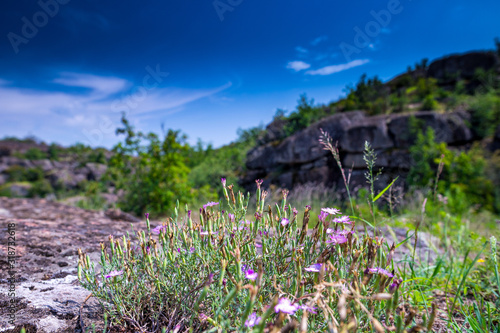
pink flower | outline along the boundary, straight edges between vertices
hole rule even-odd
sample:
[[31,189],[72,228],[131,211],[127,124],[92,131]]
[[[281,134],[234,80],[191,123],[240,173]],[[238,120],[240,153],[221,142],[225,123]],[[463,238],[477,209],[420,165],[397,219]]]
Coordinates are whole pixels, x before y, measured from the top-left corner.
[[160,232],[162,229],[166,229],[166,226],[158,226],[151,230],[151,233],[156,234],[160,234]]
[[330,236],[330,240],[327,240],[326,243],[340,244],[345,243],[347,242],[347,238],[342,234],[334,234]]
[[331,215],[335,215],[340,213],[339,209],[333,208],[322,208],[321,211]]
[[301,304],[300,309],[302,309],[311,313],[316,314],[317,312],[315,311],[316,309],[317,308],[306,305],[302,305]]
[[118,276],[123,274],[123,270],[119,270],[121,271],[113,271],[109,272],[106,276],[105,274],[105,278],[109,278]]
[[253,269],[249,269],[245,271],[245,278],[249,279],[250,280],[254,280],[258,277],[258,273],[252,270]]
[[226,178],[221,178],[221,182],[224,188],[226,185]]
[[281,298],[278,303],[274,308],[276,313],[281,312],[292,315],[300,308],[297,304],[292,304],[291,301],[285,298]]
[[256,248],[262,248],[262,244],[258,243],[256,243],[254,244]]
[[350,220],[349,216],[345,216],[344,214],[344,216],[337,218],[333,219],[334,224],[335,223],[350,224],[353,223]]
[[306,268],[304,268],[305,271],[312,272],[319,272],[321,268],[322,264],[320,263],[316,263],[318,264],[314,264]]
[[208,202],[207,204],[203,205],[203,208],[206,209],[208,207],[214,206],[219,204],[219,202]]
[[365,270],[365,274],[369,273],[373,274],[378,273],[381,275],[391,278],[395,276],[390,272],[382,268],[374,267],[376,268],[369,268]]
[[285,226],[290,223],[289,219],[285,218],[284,217],[281,221],[281,225],[284,226]]
[[261,317],[258,317],[255,312],[251,314],[250,315],[246,321],[245,324],[246,327],[250,327],[249,328],[259,324],[260,320],[261,322]]
[[328,213],[324,212],[323,210],[318,216],[319,220],[322,222],[324,222],[328,215]]

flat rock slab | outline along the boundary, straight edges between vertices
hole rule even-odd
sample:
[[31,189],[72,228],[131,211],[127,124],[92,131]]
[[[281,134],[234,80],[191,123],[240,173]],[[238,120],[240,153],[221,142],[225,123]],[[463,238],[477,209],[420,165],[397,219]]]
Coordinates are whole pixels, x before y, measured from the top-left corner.
[[[131,230],[131,221],[119,221],[115,215],[112,219],[101,212],[85,210],[50,201],[35,199],[17,199],[0,197],[0,224],[3,236],[0,248],[0,332],[18,332],[22,326],[26,327],[28,332],[81,332],[79,313],[81,306],[90,292],[79,285],[77,276],[78,248],[88,253],[93,261],[100,261],[100,242],[107,242],[109,234],[118,237]],[[7,307],[11,299],[8,295],[8,285],[7,236],[7,228],[9,224],[15,224],[15,250],[18,257],[15,267],[16,271],[15,296],[18,303],[15,325],[10,324]],[[93,297],[85,303],[82,314],[86,326],[94,322],[101,327],[102,315],[101,307]],[[134,230],[145,228],[145,222],[134,223]]]

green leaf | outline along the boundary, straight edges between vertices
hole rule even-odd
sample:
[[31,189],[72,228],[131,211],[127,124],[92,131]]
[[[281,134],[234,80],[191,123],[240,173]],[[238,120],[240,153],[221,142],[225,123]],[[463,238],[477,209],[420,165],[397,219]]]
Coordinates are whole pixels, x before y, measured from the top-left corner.
[[376,202],[386,191],[390,188],[399,177],[397,177],[385,188],[374,198],[372,202]]

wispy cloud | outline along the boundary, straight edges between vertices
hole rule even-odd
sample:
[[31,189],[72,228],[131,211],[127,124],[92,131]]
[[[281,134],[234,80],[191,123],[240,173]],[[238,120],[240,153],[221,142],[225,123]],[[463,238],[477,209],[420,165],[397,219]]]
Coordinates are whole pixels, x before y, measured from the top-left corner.
[[300,46],[296,46],[298,47],[295,47],[295,50],[300,54],[306,54],[310,51],[308,50],[307,49]]
[[355,67],[363,65],[369,62],[368,58],[361,60],[355,60],[347,63],[335,65],[326,66],[315,70],[310,70],[306,72],[305,73],[305,74],[312,75],[330,75],[336,73]]
[[295,71],[296,72],[310,68],[311,65],[302,61],[292,61],[288,63],[286,67]]
[[329,38],[325,35],[321,36],[320,36],[311,41],[311,45],[315,46],[322,42],[327,40]]
[[[23,88],[0,78],[0,117],[10,121],[0,123],[0,133],[12,133],[7,124],[17,123],[16,135],[48,132],[61,138],[72,138],[68,141],[86,141],[85,134],[100,127],[104,118],[117,124],[121,115],[120,111],[125,111],[136,118],[151,118],[158,112],[157,117],[185,110],[186,104],[214,95],[227,89],[232,86],[231,82],[213,88],[199,89],[188,89],[176,87],[161,87],[149,90],[143,95],[126,94],[132,91],[138,91],[133,83],[122,78],[64,72],[51,81],[61,86],[53,90]],[[68,91],[67,87],[86,88],[83,93],[72,90]],[[114,138],[114,131],[109,131],[109,137]],[[102,142],[89,142],[93,144],[102,144]],[[123,108],[115,108],[116,104]],[[124,96],[119,99],[115,96]]]

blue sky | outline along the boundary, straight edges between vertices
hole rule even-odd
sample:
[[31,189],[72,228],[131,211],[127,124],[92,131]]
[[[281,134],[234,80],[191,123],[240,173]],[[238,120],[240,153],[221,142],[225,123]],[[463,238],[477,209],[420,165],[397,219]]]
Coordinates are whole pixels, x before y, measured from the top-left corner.
[[161,123],[167,128],[178,129],[187,134],[192,144],[198,139],[220,146],[235,139],[237,130],[270,122],[277,108],[293,111],[300,94],[305,93],[319,103],[327,103],[341,96],[346,85],[355,83],[363,73],[387,80],[424,58],[435,59],[447,54],[494,48],[494,37],[500,37],[500,2],[491,0],[476,2],[461,0],[432,1],[428,0],[340,1],[182,0],[42,0],[38,1],[2,0],[0,15],[0,137],[33,135],[45,141],[67,145],[79,142],[89,145],[111,147],[121,139],[114,134],[123,110],[138,130],[161,133]]

